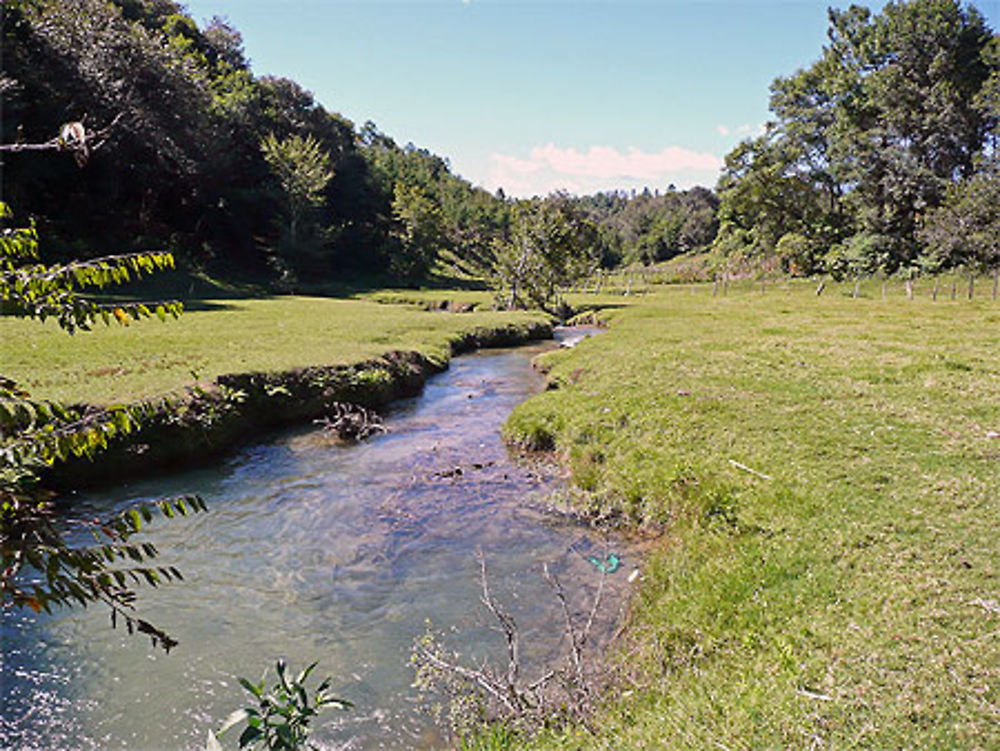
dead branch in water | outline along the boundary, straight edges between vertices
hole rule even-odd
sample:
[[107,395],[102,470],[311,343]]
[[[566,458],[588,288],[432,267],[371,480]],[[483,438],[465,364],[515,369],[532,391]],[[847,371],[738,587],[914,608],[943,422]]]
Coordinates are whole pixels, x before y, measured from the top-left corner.
[[322,426],[324,431],[335,436],[341,440],[351,442],[356,442],[364,440],[376,434],[386,432],[386,428],[378,414],[359,405],[339,402],[334,402],[329,405],[331,415],[314,421],[317,424]]
[[415,684],[423,691],[443,696],[448,702],[438,710],[447,710],[452,731],[461,736],[476,732],[493,723],[499,723],[513,729],[529,732],[566,721],[578,722],[587,727],[594,708],[594,700],[608,680],[608,673],[592,644],[591,636],[604,596],[607,573],[602,571],[599,586],[582,622],[573,614],[563,585],[547,564],[543,567],[543,575],[560,607],[563,621],[562,629],[569,646],[560,664],[547,670],[538,678],[528,683],[522,676],[520,635],[516,620],[492,594],[485,560],[480,554],[481,603],[496,622],[506,644],[506,666],[495,666],[486,659],[476,667],[463,666],[459,655],[446,651],[431,630],[415,642],[411,661],[417,672]]

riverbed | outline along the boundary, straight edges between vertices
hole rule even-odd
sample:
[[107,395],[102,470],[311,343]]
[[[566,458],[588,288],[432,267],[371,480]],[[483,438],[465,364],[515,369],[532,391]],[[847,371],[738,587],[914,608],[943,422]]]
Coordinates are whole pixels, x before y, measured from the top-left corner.
[[[111,629],[107,613],[99,608],[64,610],[48,617],[26,612],[3,613],[0,743],[4,749],[202,749],[206,733],[247,700],[235,677],[256,678],[281,657],[297,668],[318,659],[317,675],[333,677],[333,691],[356,705],[349,711],[328,710],[318,719],[314,739],[328,748],[438,748],[445,738],[412,685],[411,646],[430,622],[450,646],[473,660],[502,656],[502,639],[479,606],[479,553],[487,560],[493,592],[513,613],[521,629],[528,674],[537,673],[563,649],[560,611],[540,571],[545,562],[558,574],[581,609],[596,589],[601,575],[589,557],[620,556],[624,564],[610,576],[602,629],[609,632],[639,559],[628,543],[551,512],[550,505],[565,487],[556,467],[514,460],[500,439],[500,425],[514,406],[544,387],[530,360],[550,344],[486,351],[455,358],[447,371],[430,379],[420,396],[395,404],[385,415],[386,432],[358,445],[344,445],[314,426],[270,436],[210,468],[172,474],[75,499],[77,512],[99,516],[144,499],[175,493],[199,493],[211,511],[184,519],[158,520],[141,537],[158,545],[161,564],[178,566],[185,582],[140,592],[139,611],[181,642],[169,655],[152,648],[147,639]],[[562,331],[562,341],[578,339],[587,332]]]

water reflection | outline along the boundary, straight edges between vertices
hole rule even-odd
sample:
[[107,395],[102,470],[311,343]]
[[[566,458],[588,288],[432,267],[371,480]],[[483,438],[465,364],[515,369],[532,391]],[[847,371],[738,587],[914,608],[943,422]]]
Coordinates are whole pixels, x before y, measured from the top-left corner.
[[[585,555],[604,552],[606,541],[598,535],[545,512],[533,499],[544,499],[559,481],[543,471],[511,462],[499,436],[499,426],[512,407],[542,386],[529,364],[539,348],[480,353],[456,359],[447,372],[430,380],[422,396],[397,405],[385,419],[390,431],[359,446],[338,446],[317,430],[299,430],[246,449],[217,467],[174,475],[80,501],[90,511],[101,514],[140,498],[175,492],[199,492],[209,502],[211,513],[154,525],[148,536],[160,548],[164,563],[176,565],[187,577],[184,584],[140,592],[140,611],[182,642],[169,656],[151,649],[147,642],[110,629],[105,611],[62,611],[52,617],[5,612],[3,626],[0,739],[4,748],[200,749],[205,733],[244,701],[234,676],[255,676],[281,656],[297,667],[318,658],[320,674],[332,674],[337,692],[356,703],[357,710],[321,715],[316,738],[331,747],[370,748],[434,747],[442,742],[410,685],[409,649],[427,621],[457,628],[449,644],[471,656],[499,653],[500,644],[478,609],[478,550],[487,557],[495,590],[521,624],[527,661],[538,665],[558,648],[560,617],[539,571],[546,560],[582,597],[596,589],[598,574]],[[611,543],[626,559],[626,567],[609,580],[621,594],[633,560],[621,541]]]

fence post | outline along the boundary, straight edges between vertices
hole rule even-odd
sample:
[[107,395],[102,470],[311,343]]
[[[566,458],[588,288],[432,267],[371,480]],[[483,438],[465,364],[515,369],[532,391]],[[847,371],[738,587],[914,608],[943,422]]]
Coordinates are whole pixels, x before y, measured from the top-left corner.
[[939,280],[937,276],[935,276],[934,285],[932,293],[932,301],[936,302],[938,291]]
[[853,298],[856,299],[860,296],[859,295],[860,277],[856,277],[853,290]]
[[713,282],[713,297],[716,297],[718,294],[718,289],[719,283],[718,274],[715,274]]
[[723,295],[725,298],[728,294],[729,279],[728,275],[728,271],[723,273]]
[[886,300],[887,292],[887,282],[884,278],[882,281],[882,297],[883,301]]
[[952,282],[951,293],[951,299],[952,301],[956,300],[957,290],[957,278],[953,276]]
[[970,271],[969,279],[969,283],[968,298],[970,301],[974,299],[974,273]]
[[908,278],[906,281],[906,291],[907,299],[913,300],[913,295],[912,280]]

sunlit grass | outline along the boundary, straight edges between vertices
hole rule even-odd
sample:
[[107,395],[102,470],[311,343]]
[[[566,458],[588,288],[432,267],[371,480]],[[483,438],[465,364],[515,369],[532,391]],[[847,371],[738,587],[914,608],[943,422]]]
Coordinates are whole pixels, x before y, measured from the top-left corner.
[[883,302],[880,282],[872,281],[853,299],[853,283],[829,286],[817,298],[814,284],[732,285],[727,297],[712,297],[712,286],[666,289],[644,298],[641,305],[608,312],[609,333],[547,357],[557,387],[518,408],[506,427],[511,437],[529,444],[553,442],[594,506],[668,529],[660,550],[649,563],[632,621],[625,697],[610,706],[598,724],[600,737],[548,737],[539,746],[585,748],[994,748],[1000,746],[1000,308],[987,294],[973,302],[940,294],[934,303],[927,282],[908,300],[900,283],[891,285]]
[[448,356],[450,340],[477,327],[529,320],[529,314],[480,312],[459,315],[419,311],[409,307],[377,304],[371,301],[289,297],[224,300],[203,304],[201,309],[188,310],[178,321],[144,321],[125,328],[98,326],[91,332],[68,336],[53,324],[0,318],[0,372],[30,390],[34,397],[101,404],[135,400],[176,390],[196,379],[210,379],[222,373],[282,371],[305,366],[353,363],[394,350],[416,350],[441,360]]

